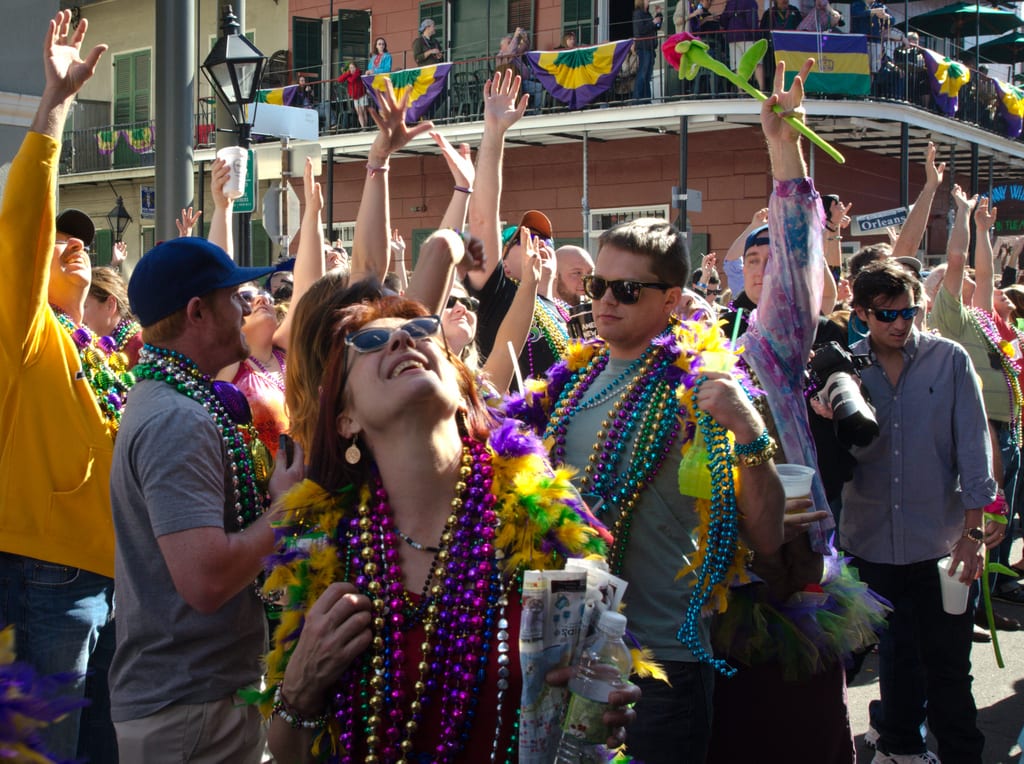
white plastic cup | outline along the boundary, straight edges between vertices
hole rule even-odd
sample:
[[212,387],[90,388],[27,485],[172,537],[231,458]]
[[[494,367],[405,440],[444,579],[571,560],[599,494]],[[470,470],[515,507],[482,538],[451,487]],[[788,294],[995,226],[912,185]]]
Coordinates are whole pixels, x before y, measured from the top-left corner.
[[230,176],[224,186],[223,191],[226,197],[233,200],[242,196],[245,188],[247,167],[248,150],[238,146],[228,146],[217,151],[216,156],[226,162],[230,171]]
[[937,560],[937,567],[940,580],[942,602],[944,611],[952,615],[961,615],[966,611],[970,589],[970,585],[962,583],[959,579],[959,564],[953,575],[948,575],[952,558],[947,557]]
[[810,498],[812,482],[815,470],[808,466],[797,464],[778,464],[776,468],[787,499]]

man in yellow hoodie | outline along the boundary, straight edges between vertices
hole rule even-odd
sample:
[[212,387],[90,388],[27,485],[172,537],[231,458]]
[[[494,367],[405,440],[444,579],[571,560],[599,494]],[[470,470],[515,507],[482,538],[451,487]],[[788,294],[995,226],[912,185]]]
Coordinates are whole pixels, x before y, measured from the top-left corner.
[[[15,625],[19,658],[45,673],[70,672],[82,675],[75,692],[84,693],[84,674],[100,630],[109,619],[113,587],[114,543],[108,484],[114,436],[129,379],[80,321],[91,274],[87,250],[92,226],[81,212],[62,216],[63,231],[56,232],[54,204],[61,136],[67,112],[78,90],[91,78],[106,45],[95,46],[83,59],[81,52],[87,26],[83,18],[73,30],[70,11],[61,11],[50,22],[43,48],[46,83],[32,126],[11,166],[0,211],[0,266],[6,275],[0,287],[0,472],[0,623]],[[74,712],[45,732],[48,748],[59,759],[76,757],[80,713]]]

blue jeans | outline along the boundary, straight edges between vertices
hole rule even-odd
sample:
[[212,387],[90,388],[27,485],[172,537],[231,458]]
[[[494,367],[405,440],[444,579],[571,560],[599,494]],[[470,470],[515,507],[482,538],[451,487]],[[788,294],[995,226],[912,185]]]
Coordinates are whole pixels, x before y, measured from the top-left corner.
[[[29,664],[42,674],[69,673],[78,677],[67,693],[72,698],[83,698],[90,658],[98,643],[100,632],[111,616],[113,580],[95,573],[7,553],[0,553],[0,623],[15,626],[17,659]],[[48,750],[56,759],[73,759],[77,754],[81,711],[76,709],[60,722],[41,731]]]
[[919,727],[925,719],[939,743],[938,755],[941,760],[966,764],[981,764],[984,738],[977,726],[977,710],[971,691],[970,656],[974,614],[973,600],[969,600],[967,611],[961,615],[949,615],[942,610],[939,576],[934,559],[901,566],[854,559],[851,565],[858,569],[862,581],[894,605],[888,627],[881,635],[879,679],[881,701],[872,714],[872,722],[880,734],[878,749],[891,754],[918,754],[926,750]]
[[714,669],[703,663],[665,661],[663,665],[671,684],[651,679],[641,679],[636,681],[642,692],[642,700],[636,704],[636,720],[627,730],[627,751],[635,764],[704,764],[710,739],[714,682]]
[[650,101],[652,94],[651,85],[653,74],[653,70],[654,50],[637,48],[638,65],[632,96],[633,100],[643,100]]
[[[1023,481],[1020,480],[1021,454],[1018,444],[1013,443],[1009,424],[992,421],[991,423],[996,429],[1003,468],[1003,488],[1007,506],[1007,531],[1003,541],[991,555],[994,560],[1005,565],[1010,564],[1010,555],[1014,537],[1012,530],[1015,516],[1021,512],[1021,490]],[[997,575],[993,575],[991,583],[993,588],[1001,583]]]

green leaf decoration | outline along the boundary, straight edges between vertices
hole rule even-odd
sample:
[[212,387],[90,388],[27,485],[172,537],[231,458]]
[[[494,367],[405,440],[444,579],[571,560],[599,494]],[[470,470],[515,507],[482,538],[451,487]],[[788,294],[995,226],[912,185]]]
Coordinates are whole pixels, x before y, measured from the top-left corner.
[[989,562],[985,567],[986,573],[993,574],[991,573],[1007,576],[1015,580],[1019,577],[1018,572],[1006,566],[996,562]]
[[767,53],[768,45],[767,40],[762,39],[755,42],[746,52],[743,56],[737,68],[737,74],[745,80],[749,80],[755,70],[757,65]]

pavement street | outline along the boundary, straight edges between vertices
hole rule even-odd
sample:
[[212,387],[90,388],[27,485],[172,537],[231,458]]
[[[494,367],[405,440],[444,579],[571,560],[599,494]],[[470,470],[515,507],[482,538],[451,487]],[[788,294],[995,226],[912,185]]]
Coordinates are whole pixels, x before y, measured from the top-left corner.
[[[974,643],[972,654],[973,676],[973,692],[979,713],[979,726],[986,738],[983,764],[1005,764],[1021,762],[1021,748],[1016,744],[1024,725],[1024,630],[1013,632],[1001,631],[997,634],[1005,668],[1000,669],[997,665],[991,643]],[[857,761],[861,764],[870,764],[874,752],[864,744],[863,737],[868,728],[868,703],[878,697],[877,654],[873,654],[865,661],[863,670],[848,690],[851,722],[857,745]],[[993,600],[994,610],[1006,616],[1015,618],[1024,624],[1024,607]],[[937,745],[930,735],[929,749],[937,752]],[[1019,559],[1019,554],[1015,553],[1013,560]]]

